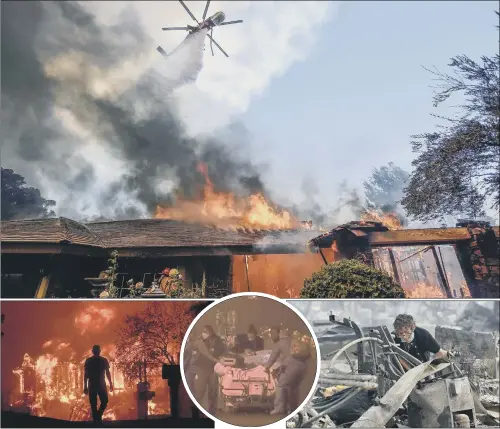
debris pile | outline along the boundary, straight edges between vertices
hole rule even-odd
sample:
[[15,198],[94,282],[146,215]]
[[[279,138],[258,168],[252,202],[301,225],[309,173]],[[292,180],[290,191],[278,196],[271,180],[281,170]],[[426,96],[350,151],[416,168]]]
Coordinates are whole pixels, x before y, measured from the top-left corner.
[[[323,361],[317,389],[311,401],[295,416],[287,422],[287,427],[493,427],[499,426],[498,333],[485,333],[435,326],[436,339],[445,350],[453,351],[451,359],[437,359],[422,363],[397,346],[387,326],[366,327],[362,328],[350,319],[340,319],[331,314],[328,322],[313,322],[319,329],[318,337]],[[402,364],[408,367],[405,371]]]

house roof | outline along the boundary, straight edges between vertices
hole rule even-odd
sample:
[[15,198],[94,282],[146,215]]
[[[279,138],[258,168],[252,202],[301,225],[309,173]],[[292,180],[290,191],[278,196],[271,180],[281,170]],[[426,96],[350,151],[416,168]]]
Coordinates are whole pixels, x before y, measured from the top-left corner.
[[101,239],[85,225],[67,218],[61,217],[57,218],[28,220],[4,221],[1,222],[1,232],[0,236],[3,243],[8,242],[35,243],[72,244],[99,247],[105,247]]
[[[142,219],[138,220],[89,223],[88,227],[103,239],[107,247],[114,248],[147,247],[204,247],[227,246],[243,246],[293,244],[299,232],[295,230],[253,230],[247,229],[227,230],[205,225],[184,223],[179,221],[159,219]],[[305,246],[306,240],[301,243]]]
[[322,247],[324,246],[329,247],[339,234],[346,231],[358,237],[367,237],[369,233],[378,231],[379,232],[385,232],[390,230],[380,222],[358,221],[353,221],[346,224],[341,225],[324,234],[311,239],[311,244],[313,244]]
[[359,238],[366,237],[371,246],[405,245],[451,243],[463,240],[469,240],[471,237],[468,229],[463,227],[457,228],[439,228],[390,230],[382,224],[377,222],[351,222],[335,228],[329,232],[314,238],[310,242],[311,245],[322,247],[329,247],[339,234],[347,232]]
[[1,238],[3,242],[32,243],[66,243],[79,244],[117,249],[124,248],[198,247],[214,247],[255,246],[259,247],[300,245],[305,246],[308,240],[318,232],[303,230],[253,230],[249,229],[225,230],[214,227],[162,219],[141,219],[121,221],[95,222],[84,224],[64,218],[35,220],[2,222]]

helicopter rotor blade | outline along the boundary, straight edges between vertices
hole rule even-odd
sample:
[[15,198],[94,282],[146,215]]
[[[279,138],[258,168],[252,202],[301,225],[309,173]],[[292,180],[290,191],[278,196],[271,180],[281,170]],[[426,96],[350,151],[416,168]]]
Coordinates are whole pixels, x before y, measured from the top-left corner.
[[210,3],[210,1],[207,1],[204,12],[202,17],[202,21],[205,21],[207,14]]
[[213,39],[211,35],[207,34],[207,35],[216,47],[227,57],[229,57],[229,56],[217,42]]
[[190,29],[187,27],[166,27],[162,28],[163,31],[172,30],[182,30],[187,31]]
[[168,57],[168,55],[164,49],[160,46],[158,46],[157,49],[158,52],[166,58]]
[[227,25],[232,24],[243,23],[243,20],[234,20],[236,21],[232,21],[224,22],[218,25],[219,26]]
[[212,27],[210,38],[210,49],[211,47],[212,56],[214,56],[213,43],[213,37],[212,39],[213,33],[213,29]]
[[190,16],[195,22],[199,24],[198,20],[195,17],[186,5],[182,0],[179,0],[179,1],[183,7]]

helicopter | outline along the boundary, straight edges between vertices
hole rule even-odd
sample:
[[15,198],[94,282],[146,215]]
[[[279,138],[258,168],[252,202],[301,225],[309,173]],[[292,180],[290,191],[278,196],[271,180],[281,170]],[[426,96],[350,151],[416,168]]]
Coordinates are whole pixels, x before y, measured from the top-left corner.
[[[164,31],[178,30],[189,31],[188,35],[180,45],[172,51],[170,55],[179,47],[192,37],[195,34],[202,30],[207,30],[211,33],[206,35],[210,40],[210,46],[213,57],[214,55],[213,44],[227,57],[230,57],[217,42],[213,38],[213,30],[215,26],[219,26],[242,23],[242,20],[229,21],[225,22],[225,14],[219,11],[210,17],[206,18],[210,2],[211,1],[207,1],[202,18],[200,23],[182,0],[178,0],[189,15],[197,24],[196,26],[192,26],[188,25],[184,27],[165,27],[161,29]],[[156,50],[166,58],[168,57],[167,52],[159,45]]]

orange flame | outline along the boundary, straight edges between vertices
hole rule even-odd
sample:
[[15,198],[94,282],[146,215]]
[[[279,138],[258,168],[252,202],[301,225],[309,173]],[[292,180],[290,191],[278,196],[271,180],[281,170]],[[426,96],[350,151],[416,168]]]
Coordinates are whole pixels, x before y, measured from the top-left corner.
[[303,226],[289,211],[274,208],[261,193],[255,193],[246,198],[237,198],[233,193],[215,192],[213,184],[208,174],[207,164],[199,163],[197,169],[204,177],[205,183],[203,191],[203,198],[198,200],[189,200],[179,197],[174,207],[167,207],[157,206],[155,218],[169,219],[193,223],[209,224],[221,228],[234,229],[239,227],[269,229],[291,229]]
[[383,213],[378,211],[372,210],[368,210],[360,216],[361,221],[368,222],[380,222],[390,230],[399,230],[403,228],[403,227],[399,218],[396,213]]
[[440,287],[433,285],[429,285],[424,283],[420,283],[415,286],[410,288],[403,286],[406,298],[426,298],[430,299],[443,298],[447,298],[447,296]]
[[[52,346],[55,354],[45,353],[33,360],[26,352],[20,367],[12,370],[18,377],[18,386],[16,390],[19,399],[10,404],[14,409],[27,410],[31,415],[46,416],[74,421],[82,421],[91,419],[88,401],[83,395],[83,367],[84,359],[74,360],[75,353],[65,353],[70,358],[66,358],[61,354],[71,347],[69,343],[55,340],[51,340],[43,343],[42,350]],[[126,384],[124,374],[116,367],[116,360],[113,356],[115,347],[111,345],[104,345],[102,349],[105,355],[109,357],[111,375],[114,387],[114,391],[110,395],[110,404],[103,417],[104,420],[131,419],[137,418],[134,409],[136,405],[134,397],[135,388],[134,384]],[[152,402],[148,402],[148,414],[152,416],[168,415],[169,411]],[[154,386],[159,383],[161,379],[159,375],[149,377]]]

